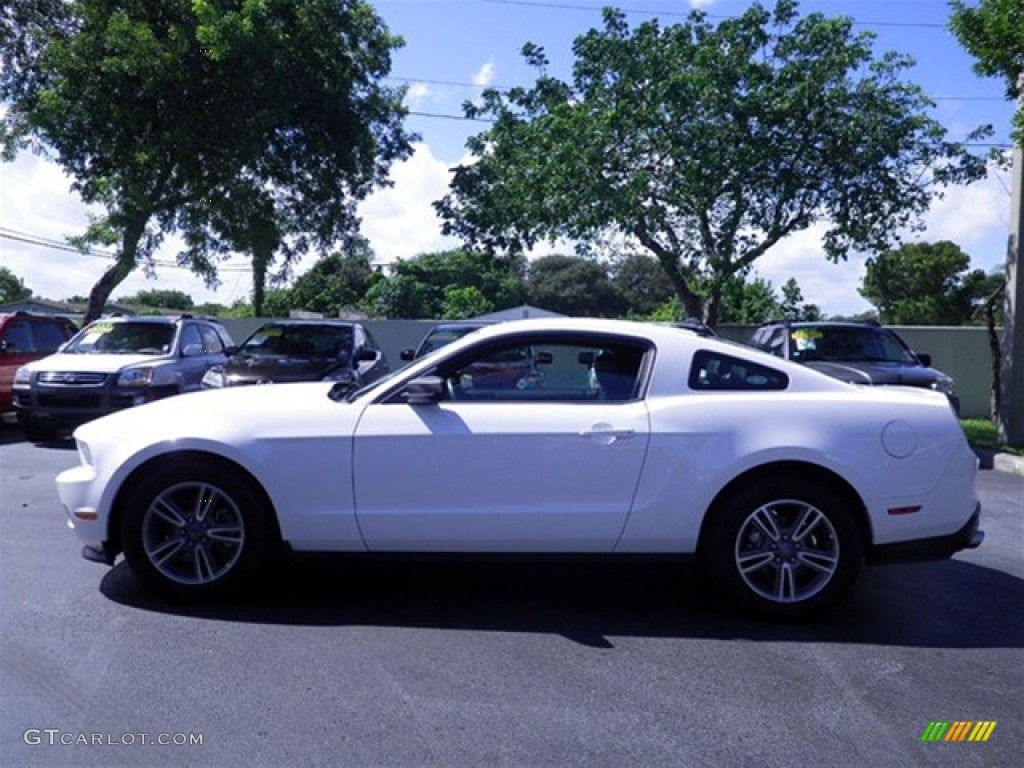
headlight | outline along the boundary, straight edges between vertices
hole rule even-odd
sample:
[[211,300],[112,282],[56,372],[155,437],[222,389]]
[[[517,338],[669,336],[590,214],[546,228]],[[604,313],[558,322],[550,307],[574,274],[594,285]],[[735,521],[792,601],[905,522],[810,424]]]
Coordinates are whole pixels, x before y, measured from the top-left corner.
[[31,372],[26,365],[18,368],[15,374],[13,382],[13,386],[18,387],[18,386],[27,387],[31,385]]
[[225,384],[225,377],[222,369],[215,367],[208,370],[204,375],[201,381],[202,388],[222,388]]
[[117,381],[117,386],[132,388],[149,386],[152,381],[154,369],[150,367],[144,367],[140,368],[131,368],[121,372]]

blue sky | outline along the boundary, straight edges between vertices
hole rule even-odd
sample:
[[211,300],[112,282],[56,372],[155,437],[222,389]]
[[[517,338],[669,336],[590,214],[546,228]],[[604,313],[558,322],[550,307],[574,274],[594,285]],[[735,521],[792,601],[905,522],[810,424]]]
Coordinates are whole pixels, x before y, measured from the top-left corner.
[[[393,56],[392,79],[408,86],[409,129],[422,136],[412,159],[392,169],[393,187],[375,194],[360,207],[364,230],[382,263],[457,244],[442,237],[430,203],[445,194],[449,169],[465,158],[465,139],[487,126],[460,119],[462,103],[478,95],[482,86],[530,85],[535,75],[523,62],[519,49],[528,41],[545,47],[554,75],[569,77],[572,62],[571,47],[574,37],[601,23],[602,2],[591,0],[379,0],[374,4],[391,31],[404,37],[406,45]],[[947,29],[948,5],[944,0],[824,0],[800,3],[801,12],[851,15],[863,29],[877,33],[877,51],[893,50],[912,55],[918,63],[908,76],[936,101],[935,115],[957,139],[979,124],[990,123],[997,129],[993,141],[1007,144],[1012,104],[1005,100],[1002,81],[975,76],[971,59]],[[58,241],[81,231],[86,222],[86,210],[68,191],[69,181],[56,166],[26,154],[13,163],[1,166],[0,229]],[[926,230],[909,238],[926,241],[953,240],[971,255],[975,266],[992,270],[1004,260],[1009,217],[1009,174],[993,172],[987,180],[968,188],[952,190],[928,213]],[[865,256],[855,256],[846,264],[832,265],[824,259],[819,245],[823,227],[814,227],[781,243],[758,262],[757,273],[779,286],[790,277],[798,279],[805,297],[830,313],[851,313],[870,308],[857,293]],[[0,237],[0,262],[18,274],[37,295],[55,299],[87,292],[106,266],[106,261]],[[248,295],[251,280],[242,257],[225,263],[220,287],[211,291],[187,271],[162,266],[152,280],[138,272],[115,290],[115,296],[155,287],[185,290],[198,301],[230,302]],[[616,3],[634,24],[657,17],[663,25],[681,21],[691,7],[699,6],[714,18],[736,15],[752,4],[744,0],[645,0]],[[172,262],[176,248],[170,237],[158,258]],[[314,261],[308,256],[297,269],[304,272]]]

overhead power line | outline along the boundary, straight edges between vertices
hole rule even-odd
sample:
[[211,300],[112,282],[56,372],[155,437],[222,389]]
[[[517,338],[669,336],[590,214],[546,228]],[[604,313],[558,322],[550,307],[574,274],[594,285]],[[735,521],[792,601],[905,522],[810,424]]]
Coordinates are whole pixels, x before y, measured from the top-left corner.
[[[529,7],[592,12],[601,12],[605,6],[553,2],[543,2],[539,0],[483,0],[494,4],[524,6]],[[941,30],[948,29],[947,25],[933,22],[900,22],[878,21],[861,21],[854,18],[853,23],[858,26],[877,27],[890,27],[923,28]],[[681,11],[654,11],[639,9],[621,9],[626,15],[643,15],[657,17],[661,16],[670,17],[688,17],[691,12]],[[705,17],[713,19],[724,19],[737,18],[733,15],[709,13],[705,12]]]
[[[42,236],[23,232],[0,226],[0,238],[24,243],[53,250],[95,257],[113,261],[116,257],[116,253],[92,248],[83,250],[70,244]],[[166,259],[153,259],[152,263],[157,267],[189,270],[191,268]],[[251,271],[251,267],[242,265],[227,265],[218,267],[218,271],[231,273],[238,272],[246,273]]]

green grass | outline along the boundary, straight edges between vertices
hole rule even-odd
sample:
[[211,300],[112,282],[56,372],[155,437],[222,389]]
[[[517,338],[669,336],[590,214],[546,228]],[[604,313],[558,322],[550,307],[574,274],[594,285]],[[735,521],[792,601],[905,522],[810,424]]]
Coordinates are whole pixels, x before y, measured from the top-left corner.
[[999,443],[996,428],[990,421],[982,419],[961,419],[960,423],[967,437],[969,444],[975,447],[1008,453],[1019,456],[1024,456],[1024,448],[1013,448]]

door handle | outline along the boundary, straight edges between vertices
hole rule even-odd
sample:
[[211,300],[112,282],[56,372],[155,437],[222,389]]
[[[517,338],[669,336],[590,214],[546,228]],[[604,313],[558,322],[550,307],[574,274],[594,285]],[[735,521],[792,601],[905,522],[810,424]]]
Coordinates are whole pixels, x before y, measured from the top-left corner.
[[606,445],[610,445],[618,440],[632,437],[636,434],[634,429],[617,429],[613,428],[609,425],[599,425],[586,429],[582,430],[578,433],[581,437],[594,439],[597,442]]
[[631,429],[609,429],[596,428],[592,429],[586,429],[579,432],[580,437],[595,437],[599,436],[622,437],[631,437],[635,435],[635,430]]

